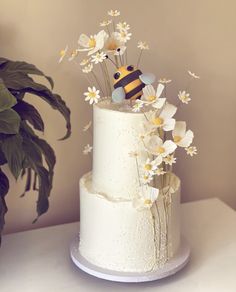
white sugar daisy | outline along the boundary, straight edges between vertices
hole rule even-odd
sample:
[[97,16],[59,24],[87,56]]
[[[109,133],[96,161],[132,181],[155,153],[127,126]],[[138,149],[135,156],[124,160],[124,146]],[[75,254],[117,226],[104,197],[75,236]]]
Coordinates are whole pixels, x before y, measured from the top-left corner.
[[188,104],[191,99],[190,96],[190,94],[185,91],[179,91],[178,97],[182,103],[187,104]]
[[161,78],[160,80],[159,78],[159,82],[163,84],[167,84],[171,82],[173,80],[165,78]]
[[83,68],[82,71],[84,73],[90,73],[93,69],[93,64],[89,64]]
[[102,27],[109,26],[107,25],[111,24],[112,21],[110,20],[105,20],[101,22],[100,25]]
[[92,121],[89,121],[88,124],[86,124],[83,128],[83,132],[85,132],[89,130],[92,125]]
[[144,102],[141,100],[137,99],[136,101],[135,99],[135,104],[133,105],[132,110],[134,112],[140,112],[144,105]]
[[142,172],[144,172],[146,174],[150,175],[154,175],[155,171],[157,168],[162,162],[162,158],[161,156],[157,156],[156,159],[152,160],[149,158],[148,157],[146,161],[143,165],[142,168]]
[[126,31],[130,29],[130,25],[125,22],[119,22],[118,24],[117,22],[116,28],[121,32],[122,31]]
[[76,49],[72,51],[69,58],[68,59],[69,61],[73,61],[78,55],[79,51]]
[[66,55],[68,50],[68,45],[66,45],[66,47],[60,51],[59,55],[60,55],[59,61],[57,62],[61,63]]
[[95,64],[102,63],[107,57],[107,55],[103,52],[97,52],[96,54],[91,56],[91,62],[94,62]]
[[200,76],[197,75],[189,70],[188,69],[188,73],[192,78],[196,79],[200,79]]
[[109,12],[108,10],[108,15],[114,17],[116,17],[120,15],[120,11],[116,10],[110,10]]
[[187,155],[188,155],[192,156],[197,154],[197,148],[195,146],[192,146],[185,148]]
[[129,40],[130,40],[132,33],[131,33],[127,31],[120,31],[118,34],[118,40],[124,43],[125,43]]
[[180,147],[184,147],[185,148],[190,146],[193,140],[194,135],[192,131],[190,130],[186,131],[186,122],[182,121],[178,121],[175,123],[175,127],[172,133],[174,143]]
[[99,92],[101,91],[97,90],[93,85],[92,89],[91,87],[88,87],[88,92],[86,92],[84,93],[85,97],[85,101],[89,101],[89,104],[98,103],[98,101],[100,98]]
[[172,155],[168,155],[162,160],[166,163],[164,164],[171,165],[173,164],[176,163],[176,159],[173,154]]
[[145,186],[140,187],[140,194],[139,198],[134,199],[133,202],[133,207],[137,209],[137,210],[150,209],[155,201],[158,199],[159,193],[159,189],[147,185],[143,185]]
[[148,152],[152,154],[157,156],[161,156],[163,158],[174,152],[177,147],[175,143],[173,141],[169,140],[166,140],[164,143],[163,141],[159,136],[155,135],[148,137],[147,138],[145,142],[145,146]]
[[84,147],[83,154],[86,155],[87,155],[92,151],[93,147],[89,144],[88,144]]
[[174,129],[175,125],[175,119],[171,117],[173,117],[177,110],[177,109],[174,105],[167,103],[166,104],[160,114],[159,114],[155,111],[151,113],[150,118],[150,123],[151,123],[153,127],[160,128],[161,128],[165,131],[170,131]]
[[87,59],[83,59],[80,63],[81,66],[84,66],[88,64],[91,60],[91,58],[85,58]]
[[166,173],[163,168],[157,168],[157,170],[155,172],[156,175],[161,176],[159,175],[164,175]]
[[140,41],[139,40],[137,47],[142,50],[148,50],[149,48],[148,44],[146,42]]

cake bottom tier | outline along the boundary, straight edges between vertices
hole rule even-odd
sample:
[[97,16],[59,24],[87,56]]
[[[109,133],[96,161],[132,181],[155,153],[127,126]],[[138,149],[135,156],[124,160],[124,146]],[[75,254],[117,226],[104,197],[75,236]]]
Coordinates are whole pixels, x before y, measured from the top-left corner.
[[177,188],[172,191],[171,197],[161,196],[160,194],[155,204],[150,208],[139,210],[135,209],[132,201],[118,200],[114,200],[109,195],[94,193],[91,188],[92,184],[92,177],[90,172],[81,178],[80,183],[80,241],[79,248],[81,255],[93,264],[104,268],[116,271],[133,272],[146,272],[155,270],[162,266],[175,254],[179,247],[180,243],[179,213],[180,199],[180,186],[179,179],[175,176]]

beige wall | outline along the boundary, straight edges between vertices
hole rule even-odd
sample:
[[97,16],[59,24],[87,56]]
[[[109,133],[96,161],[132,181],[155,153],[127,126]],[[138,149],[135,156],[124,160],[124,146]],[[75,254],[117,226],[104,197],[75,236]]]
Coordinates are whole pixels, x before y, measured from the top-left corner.
[[44,137],[54,146],[57,156],[57,162],[50,211],[40,219],[33,227],[30,222],[35,218],[35,209],[36,194],[30,193],[23,199],[18,198],[23,188],[23,182],[14,183],[13,178],[11,189],[7,201],[9,208],[7,217],[6,232],[21,230],[76,220],[79,214],[79,190],[78,185],[79,177],[91,167],[90,160],[81,154],[83,146],[89,141],[89,137],[82,134],[81,128],[91,117],[91,108],[83,102],[82,94],[88,85],[76,66],[66,62],[60,65],[57,62],[59,50],[67,43],[74,47],[81,32],[89,33],[96,32],[98,23],[103,19],[107,9],[116,8],[122,11],[122,19],[127,20],[132,26],[133,38],[130,44],[129,54],[132,58],[131,63],[135,61],[137,56],[136,43],[139,39],[146,40],[152,48],[142,61],[142,71],[150,71],[161,77],[165,76],[174,80],[170,93],[173,98],[186,83],[186,68],[198,73],[202,78],[192,85],[192,101],[189,106],[180,108],[179,118],[186,119],[195,133],[195,143],[199,149],[199,155],[192,159],[180,154],[176,171],[182,179],[182,201],[188,201],[217,196],[236,209],[235,147],[236,143],[236,41],[235,37],[236,17],[235,18],[236,2],[232,0],[222,1],[209,0],[143,1],[117,1],[115,5],[111,5],[111,1],[59,0],[1,0],[0,37],[0,55],[14,59],[26,60],[35,64],[55,79],[55,90],[65,98],[72,111],[73,134],[69,140],[62,142],[57,141],[63,134],[64,120],[55,112],[34,98],[29,97],[40,109],[47,125]]

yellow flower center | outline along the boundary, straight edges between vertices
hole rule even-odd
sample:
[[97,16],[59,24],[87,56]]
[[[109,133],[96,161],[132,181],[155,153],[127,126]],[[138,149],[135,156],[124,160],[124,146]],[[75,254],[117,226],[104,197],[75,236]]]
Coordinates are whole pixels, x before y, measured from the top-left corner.
[[165,148],[164,147],[160,147],[160,145],[157,149],[157,153],[161,154],[165,152]]
[[148,176],[146,175],[144,175],[144,179],[147,180],[148,178]]
[[96,95],[96,93],[94,92],[90,92],[89,95],[90,98],[94,98]]
[[144,204],[149,205],[152,203],[150,199],[145,199]]
[[65,50],[61,50],[60,53],[60,55],[61,57],[65,55],[66,51],[65,53]]
[[182,138],[179,136],[174,136],[173,139],[175,143],[181,142],[180,141]]
[[144,168],[146,169],[144,170],[150,171],[152,169],[152,165],[150,164],[145,164]]
[[147,97],[148,101],[154,101],[156,98],[156,96],[149,96]]
[[161,126],[163,124],[164,120],[160,117],[157,117],[153,119],[152,122],[154,125]]
[[88,44],[90,48],[94,48],[96,45],[96,41],[94,37],[91,37],[89,40],[89,44]]

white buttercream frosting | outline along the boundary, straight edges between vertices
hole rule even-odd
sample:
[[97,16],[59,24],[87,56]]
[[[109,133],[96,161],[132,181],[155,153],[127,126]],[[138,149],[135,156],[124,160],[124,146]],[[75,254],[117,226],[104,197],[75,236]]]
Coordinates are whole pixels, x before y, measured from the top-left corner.
[[132,272],[141,272],[150,271],[156,269],[161,265],[165,263],[168,249],[168,257],[171,257],[177,250],[179,246],[179,205],[180,197],[179,180],[175,178],[177,182],[175,191],[172,195],[172,202],[169,209],[169,220],[168,245],[166,241],[166,226],[165,222],[166,215],[164,212],[162,197],[160,195],[152,209],[136,210],[132,204],[132,200],[122,200],[114,201],[113,196],[97,193],[92,190],[92,178],[91,173],[84,175],[80,181],[80,215],[81,219],[80,232],[80,244],[79,248],[82,255],[90,262],[101,267],[113,270]]
[[129,199],[134,198],[138,191],[139,183],[136,164],[134,159],[129,156],[129,152],[138,151],[139,153],[139,162],[146,160],[147,156],[144,152],[144,148],[140,138],[141,124],[145,121],[145,117],[143,113],[133,113],[128,105],[122,106],[107,101],[103,101],[95,105],[93,118],[94,122],[93,147],[93,188],[95,191],[110,194],[115,197]]

